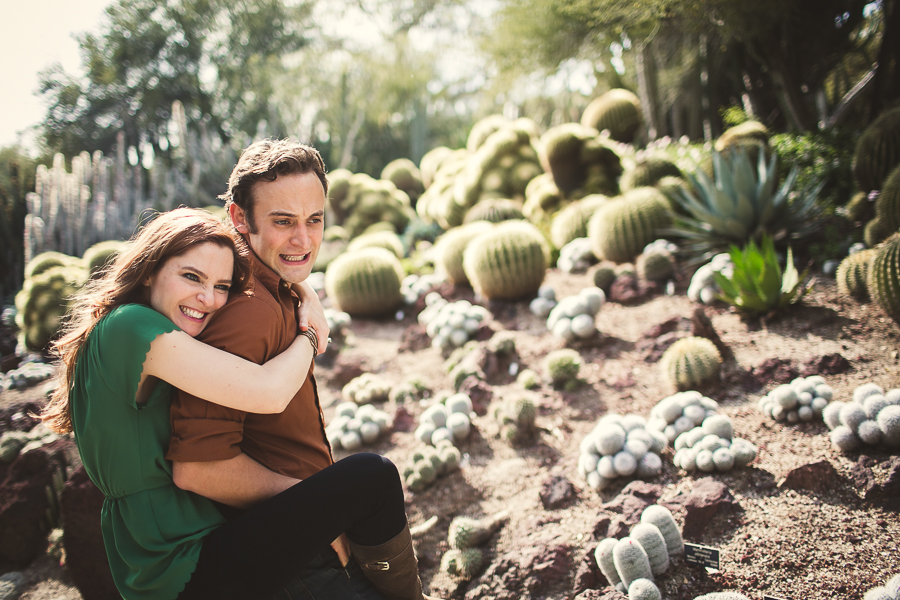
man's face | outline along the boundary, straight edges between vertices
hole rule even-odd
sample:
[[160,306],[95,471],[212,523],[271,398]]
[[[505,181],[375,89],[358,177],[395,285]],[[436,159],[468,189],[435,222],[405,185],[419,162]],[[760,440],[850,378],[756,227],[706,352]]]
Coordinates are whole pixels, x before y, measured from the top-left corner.
[[255,183],[252,192],[254,200],[253,211],[253,228],[248,221],[246,213],[235,205],[231,205],[231,218],[238,231],[247,236],[251,248],[262,261],[285,281],[291,283],[300,283],[310,275],[322,241],[324,226],[325,193],[322,184],[316,174],[310,173],[279,176],[272,182],[263,181]]

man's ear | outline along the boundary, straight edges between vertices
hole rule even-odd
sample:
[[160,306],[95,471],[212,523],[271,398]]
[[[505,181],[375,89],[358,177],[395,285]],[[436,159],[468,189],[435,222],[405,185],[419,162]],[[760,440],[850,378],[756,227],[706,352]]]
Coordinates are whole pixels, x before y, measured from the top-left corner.
[[229,215],[234,226],[237,231],[242,234],[248,234],[250,231],[245,211],[235,204],[233,202],[229,207]]

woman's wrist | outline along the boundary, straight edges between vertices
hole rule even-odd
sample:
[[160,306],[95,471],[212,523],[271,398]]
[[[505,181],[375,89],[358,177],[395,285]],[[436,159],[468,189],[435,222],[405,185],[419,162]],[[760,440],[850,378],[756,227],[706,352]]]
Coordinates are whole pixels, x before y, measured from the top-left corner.
[[307,338],[312,346],[313,354],[314,359],[318,353],[318,345],[319,345],[317,333],[313,327],[309,327],[305,330],[301,330],[297,333]]

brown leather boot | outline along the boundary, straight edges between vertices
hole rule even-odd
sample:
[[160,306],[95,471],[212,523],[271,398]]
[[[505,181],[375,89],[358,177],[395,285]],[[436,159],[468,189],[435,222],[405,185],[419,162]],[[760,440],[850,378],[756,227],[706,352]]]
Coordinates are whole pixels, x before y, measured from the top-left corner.
[[421,582],[418,573],[418,565],[408,524],[402,532],[386,543],[376,546],[363,546],[350,542],[352,554],[366,576],[377,590],[389,600],[438,600],[422,594]]

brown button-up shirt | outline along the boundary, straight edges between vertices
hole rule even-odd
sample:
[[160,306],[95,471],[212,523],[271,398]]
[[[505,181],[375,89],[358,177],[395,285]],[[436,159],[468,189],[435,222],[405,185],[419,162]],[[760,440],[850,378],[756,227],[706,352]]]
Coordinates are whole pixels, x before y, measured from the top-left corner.
[[[222,407],[181,391],[174,394],[171,412],[172,436],[166,458],[178,462],[204,462],[230,459],[243,452],[267,468],[282,475],[304,479],[332,464],[333,460],[324,430],[324,417],[318,400],[312,365],[306,380],[285,410],[278,414],[255,414]],[[296,316],[297,297],[285,282],[252,253],[253,283],[250,292],[233,298],[213,316],[198,339],[208,344],[257,363],[262,364],[287,349],[295,338],[298,328]]]

